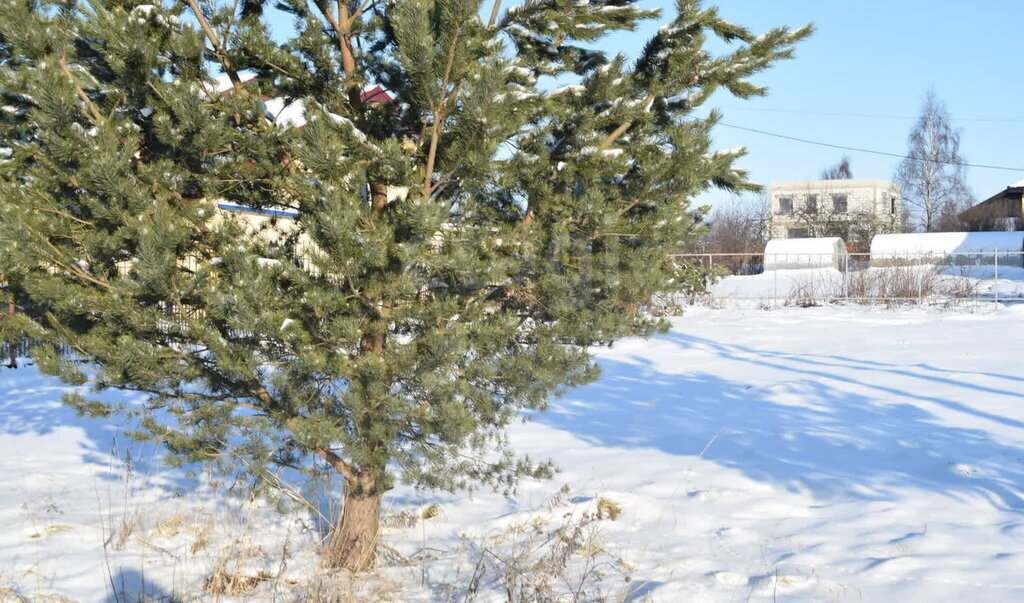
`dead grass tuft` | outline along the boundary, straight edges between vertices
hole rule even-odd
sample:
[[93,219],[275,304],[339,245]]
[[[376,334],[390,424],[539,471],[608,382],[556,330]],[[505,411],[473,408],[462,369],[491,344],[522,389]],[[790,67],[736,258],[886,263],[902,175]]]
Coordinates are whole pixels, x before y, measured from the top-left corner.
[[110,535],[104,544],[110,546],[116,551],[123,551],[127,545],[129,539],[140,522],[140,517],[136,512],[122,517],[120,524]]
[[215,569],[204,585],[204,590],[209,593],[219,595],[234,596],[247,595],[261,583],[274,580],[273,576],[268,572],[262,570],[253,575],[234,573],[227,570],[225,563],[220,563]]
[[603,519],[606,517],[614,521],[618,519],[622,512],[621,504],[602,496],[597,498],[597,519]]
[[179,513],[167,518],[159,523],[149,534],[149,539],[160,538],[170,538],[176,536],[182,532],[184,528],[184,522],[185,518],[182,514]]
[[536,517],[531,521],[510,525],[506,537],[483,539],[478,543],[464,540],[477,559],[471,576],[460,596],[468,600],[489,596],[497,587],[508,601],[583,601],[618,599],[623,589],[629,590],[634,567],[624,560],[608,553],[602,545],[598,524],[604,518],[615,519],[621,514],[621,505],[601,496],[597,502],[597,510],[580,513],[565,512],[562,523],[553,525],[546,518]]
[[389,528],[400,529],[411,528],[418,524],[420,518],[420,514],[409,510],[403,510],[397,513],[394,513],[383,516],[381,520],[382,526]]
[[426,520],[431,519],[440,515],[442,511],[442,509],[440,505],[436,503],[432,503],[423,509],[420,514],[421,519]]
[[206,525],[197,534],[195,540],[190,547],[190,551],[193,555],[207,548],[209,544],[209,537],[212,530],[210,525]]

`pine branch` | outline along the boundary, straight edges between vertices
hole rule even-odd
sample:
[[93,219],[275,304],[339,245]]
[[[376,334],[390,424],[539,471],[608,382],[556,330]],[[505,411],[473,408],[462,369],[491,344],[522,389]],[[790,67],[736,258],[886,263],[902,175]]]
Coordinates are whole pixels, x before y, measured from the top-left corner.
[[375,6],[378,0],[365,0],[363,4],[356,10],[348,20],[347,24],[349,29],[351,29],[351,27],[365,11]]
[[80,86],[70,70],[66,62],[66,54],[62,52],[59,62],[61,68],[75,88],[77,94],[83,101],[92,115],[93,120],[95,124],[103,122],[103,117],[98,108]]
[[629,203],[628,205],[619,211],[617,215],[621,217],[640,204],[644,199],[643,197],[638,197],[638,198]]
[[222,67],[227,74],[231,82],[234,89],[240,94],[247,95],[237,71],[233,69],[225,50],[216,34],[212,29],[208,21],[195,0],[186,0],[187,3],[200,25],[204,33],[215,49],[215,53]]
[[[323,458],[348,481],[353,482],[357,482],[359,476],[357,471],[341,457],[328,448],[324,445],[319,443],[314,447],[314,451]],[[260,400],[268,409],[273,407],[273,400],[269,393],[262,384],[255,382],[253,387],[256,398]],[[283,420],[284,425],[295,432],[297,417],[288,417]]]
[[497,19],[498,15],[500,11],[502,0],[494,0],[493,4],[492,9],[488,23],[488,28],[493,27]]
[[[599,153],[609,149],[633,124],[635,120],[628,120],[616,128],[601,144],[598,148]],[[651,103],[656,99],[652,96],[649,96],[645,99],[644,104],[649,107]]]
[[[50,260],[56,267],[61,269],[67,274],[100,286],[108,290],[114,288],[111,284],[97,279],[86,273],[80,268],[74,264],[68,265],[58,260],[51,258]],[[49,249],[58,256],[64,254],[51,242],[47,238],[31,229],[25,229],[43,243]]]
[[359,479],[357,471],[341,457],[329,449],[322,445],[316,445],[315,452],[323,458],[345,479],[351,483],[358,483]]
[[440,134],[440,129],[446,116],[446,107],[449,99],[456,99],[462,87],[462,81],[457,84],[451,95],[448,95],[447,90],[455,56],[457,44],[462,30],[462,22],[455,22],[454,31],[449,49],[444,75],[442,79],[438,108],[434,112],[434,121],[431,133],[431,140],[426,163],[424,177],[424,196],[429,197],[432,191],[433,171]]

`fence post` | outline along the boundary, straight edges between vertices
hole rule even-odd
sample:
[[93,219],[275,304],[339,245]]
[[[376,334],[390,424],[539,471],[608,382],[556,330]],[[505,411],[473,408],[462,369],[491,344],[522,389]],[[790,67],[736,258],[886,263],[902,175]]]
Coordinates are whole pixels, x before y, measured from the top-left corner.
[[918,267],[917,271],[918,289],[918,302],[920,306],[923,302],[923,257],[919,252],[918,257]]
[[849,302],[849,255],[847,252],[844,256],[844,297],[848,305]]
[[994,296],[994,302],[998,304],[999,298],[999,288],[998,283],[999,277],[998,268],[999,270],[998,255],[998,247],[994,254]]
[[778,263],[777,261],[775,268],[773,271],[773,305],[777,307],[778,303],[778,274],[779,270]]

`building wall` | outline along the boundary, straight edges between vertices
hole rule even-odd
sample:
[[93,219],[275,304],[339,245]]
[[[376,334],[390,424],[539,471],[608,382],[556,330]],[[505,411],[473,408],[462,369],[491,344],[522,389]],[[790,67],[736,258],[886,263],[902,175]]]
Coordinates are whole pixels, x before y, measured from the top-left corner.
[[1005,191],[962,212],[959,217],[965,228],[971,231],[994,231],[1019,230],[1024,229],[1024,191],[1019,187],[1008,187]]
[[[231,221],[239,224],[244,228],[246,235],[265,244],[276,245],[297,234],[296,243],[297,252],[301,255],[317,253],[318,247],[305,232],[300,232],[297,220],[299,215],[298,211],[283,207],[279,208],[254,211],[225,200],[216,204],[216,209],[210,221],[211,225]],[[388,202],[405,200],[409,188],[390,186],[387,192]]]
[[[890,182],[879,180],[829,180],[774,183],[769,185],[771,208],[770,234],[772,238],[788,238],[838,236],[848,240],[866,242],[872,234],[899,232],[902,201],[897,188]],[[845,211],[838,211],[834,202],[845,197],[846,203]],[[816,212],[808,201],[816,196]]]

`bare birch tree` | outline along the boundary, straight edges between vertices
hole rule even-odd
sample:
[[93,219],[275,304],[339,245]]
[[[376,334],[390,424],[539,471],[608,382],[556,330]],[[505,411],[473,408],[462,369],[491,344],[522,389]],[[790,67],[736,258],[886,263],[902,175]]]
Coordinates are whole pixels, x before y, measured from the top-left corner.
[[843,156],[838,164],[826,168],[821,171],[821,180],[843,180],[852,179],[853,177],[852,171],[850,165],[849,157]]
[[955,227],[957,213],[970,205],[971,193],[965,181],[965,159],[959,154],[960,130],[953,128],[948,110],[932,89],[926,95],[921,112],[909,136],[907,156],[898,166],[894,179],[901,190],[904,202],[909,211],[907,227],[916,228],[929,232]]

